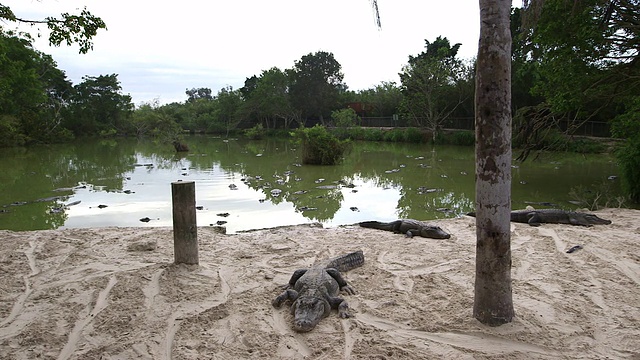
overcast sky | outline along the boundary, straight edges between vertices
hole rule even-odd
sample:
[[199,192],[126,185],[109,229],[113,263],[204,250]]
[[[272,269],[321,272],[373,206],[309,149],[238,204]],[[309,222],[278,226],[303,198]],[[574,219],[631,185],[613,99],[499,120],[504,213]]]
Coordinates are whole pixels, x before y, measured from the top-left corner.
[[378,0],[383,29],[377,30],[370,0],[328,0],[320,1],[290,0],[211,0],[207,1],[185,0],[180,1],[122,0],[4,0],[3,4],[10,6],[18,17],[36,19],[58,15],[62,12],[76,13],[85,6],[106,22],[108,30],[99,32],[94,41],[94,51],[79,55],[77,46],[53,48],[43,39],[36,41],[36,49],[51,55],[74,84],[80,83],[83,75],[95,76],[117,73],[125,94],[130,94],[136,105],[158,98],[161,103],[186,101],[185,89],[202,87],[210,88],[215,95],[224,86],[242,87],[246,78],[275,66],[281,69],[291,68],[303,55],[319,51],[331,52],[342,66],[345,82],[351,90],[369,89],[383,81],[399,81],[398,74],[410,55],[416,55],[424,49],[425,39],[432,41],[438,36],[448,37],[452,44],[461,42],[460,57],[467,59],[476,57],[479,33],[479,9],[477,0],[420,1],[412,0]]

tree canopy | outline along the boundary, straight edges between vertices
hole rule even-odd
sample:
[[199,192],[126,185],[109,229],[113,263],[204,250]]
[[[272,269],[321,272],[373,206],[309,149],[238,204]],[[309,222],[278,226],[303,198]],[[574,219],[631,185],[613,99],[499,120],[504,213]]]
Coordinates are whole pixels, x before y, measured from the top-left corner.
[[341,67],[340,62],[336,61],[332,53],[320,51],[315,53],[311,53],[303,56],[300,60],[295,62],[294,66],[290,71],[291,80],[290,89],[290,93],[292,104],[299,109],[301,109],[304,117],[316,117],[323,121],[324,117],[329,117],[331,112],[338,104],[340,94],[346,90],[346,86],[343,82],[344,75],[341,71]]
[[401,106],[401,110],[407,117],[411,118],[416,126],[425,127],[431,130],[435,136],[442,124],[463,102],[471,100],[472,90],[472,84],[468,81],[471,77],[471,67],[466,65],[461,59],[456,57],[461,43],[451,45],[447,38],[438,36],[433,43],[425,39],[425,50],[416,56],[409,56],[408,64],[403,67],[403,71],[399,75],[402,83],[403,99]]
[[[52,16],[41,19],[26,19],[16,15],[9,6],[4,5],[0,2],[0,19],[8,22],[21,23],[27,24],[37,28],[38,25],[46,25],[49,31],[49,44],[54,46],[78,44],[80,53],[86,53],[93,48],[93,39],[97,34],[98,30],[103,29],[107,29],[103,20],[89,12],[86,7],[81,10],[79,14],[63,13],[56,17]],[[0,31],[13,35],[13,32],[0,26]]]

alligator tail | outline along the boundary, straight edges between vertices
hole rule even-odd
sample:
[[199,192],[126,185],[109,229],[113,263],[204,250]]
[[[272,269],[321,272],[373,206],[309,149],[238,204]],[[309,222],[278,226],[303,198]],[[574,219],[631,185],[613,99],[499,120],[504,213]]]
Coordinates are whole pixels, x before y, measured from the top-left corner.
[[358,224],[362,227],[376,229],[390,231],[394,231],[394,226],[397,222],[391,222],[369,221],[363,221],[365,222],[361,222]]
[[334,268],[341,272],[347,271],[363,265],[364,261],[364,255],[362,249],[354,252],[346,254],[330,259],[325,268]]

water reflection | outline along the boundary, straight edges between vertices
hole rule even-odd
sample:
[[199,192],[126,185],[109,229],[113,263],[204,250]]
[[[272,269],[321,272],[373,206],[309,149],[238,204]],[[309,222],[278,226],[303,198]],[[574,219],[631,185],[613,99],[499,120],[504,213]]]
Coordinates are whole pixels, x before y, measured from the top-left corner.
[[[340,166],[301,166],[297,145],[292,142],[272,139],[260,141],[228,140],[203,136],[189,138],[190,154],[176,154],[171,146],[126,139],[4,150],[0,163],[0,210],[0,228],[15,230],[51,229],[61,227],[132,226],[168,226],[172,224],[170,183],[179,180],[196,181],[197,219],[200,227],[224,222],[228,232],[318,221],[330,227],[367,220],[391,221],[401,217],[424,220],[457,216],[474,208],[474,155],[471,147],[434,147],[426,145],[358,142]],[[571,188],[580,184],[587,186],[604,181],[611,175],[617,175],[617,169],[608,156],[590,156],[587,161],[582,155],[558,154],[541,161],[525,163],[513,169],[513,208],[525,207],[525,201],[551,202],[570,208],[568,193]],[[61,192],[53,191],[61,188],[74,188]],[[80,202],[65,208],[68,203]]]

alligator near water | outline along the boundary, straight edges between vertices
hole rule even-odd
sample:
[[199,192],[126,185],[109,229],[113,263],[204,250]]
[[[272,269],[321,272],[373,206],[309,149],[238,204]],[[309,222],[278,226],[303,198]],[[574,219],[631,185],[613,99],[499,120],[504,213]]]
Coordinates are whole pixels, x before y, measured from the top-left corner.
[[362,227],[383,230],[406,234],[407,237],[419,236],[427,238],[442,239],[449,239],[450,235],[438,226],[431,225],[421,221],[410,219],[395,220],[397,221],[388,222],[370,221],[361,222],[358,224]]
[[307,332],[311,330],[318,324],[320,320],[329,315],[332,309],[337,309],[340,317],[345,318],[350,317],[348,303],[337,295],[341,290],[350,295],[356,294],[354,290],[341,275],[340,271],[347,271],[360,266],[364,263],[364,256],[362,250],[335,257],[306,269],[299,269],[294,272],[286,287],[285,291],[272,301],[272,305],[278,309],[286,300],[292,301],[291,311],[294,316],[293,329],[299,332]]
[[[543,223],[566,224],[589,227],[595,225],[606,225],[611,224],[610,220],[603,219],[593,214],[555,209],[526,209],[522,210],[515,210],[511,212],[511,222],[527,223],[532,226],[539,226]],[[466,215],[475,216],[475,212],[471,212]]]

